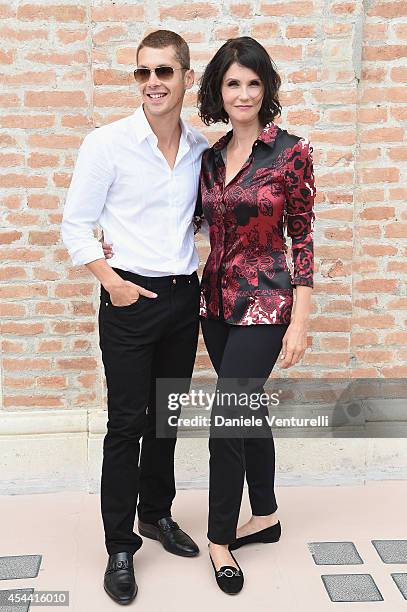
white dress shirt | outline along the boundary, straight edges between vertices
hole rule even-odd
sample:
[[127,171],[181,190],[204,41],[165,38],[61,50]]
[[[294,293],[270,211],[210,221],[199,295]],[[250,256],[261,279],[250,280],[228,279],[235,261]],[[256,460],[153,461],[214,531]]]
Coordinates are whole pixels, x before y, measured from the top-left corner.
[[162,276],[176,274],[190,274],[197,269],[200,260],[195,246],[192,220],[197,196],[202,152],[209,147],[207,139],[194,128],[181,119],[182,132],[175,164],[172,170],[157,145],[158,140],[147,120],[142,105],[133,114],[98,128],[86,135],[80,147],[64,207],[61,231],[61,236],[74,265],[82,265],[104,257],[102,246],[92,231],[97,223],[103,229],[105,242],[113,244],[114,256],[106,260],[110,266],[148,276]]

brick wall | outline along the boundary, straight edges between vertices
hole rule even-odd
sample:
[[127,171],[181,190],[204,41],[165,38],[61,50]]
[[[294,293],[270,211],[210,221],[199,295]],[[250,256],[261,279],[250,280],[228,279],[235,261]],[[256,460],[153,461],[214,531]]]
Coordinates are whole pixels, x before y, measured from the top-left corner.
[[[308,137],[313,144],[317,190],[315,245],[316,266],[314,300],[308,350],[301,364],[284,372],[289,377],[403,377],[407,376],[406,323],[407,150],[405,139],[407,116],[406,64],[407,6],[404,2],[323,1],[319,0],[179,3],[165,0],[146,2],[16,2],[0,3],[1,72],[0,176],[1,196],[0,256],[1,262],[0,310],[2,325],[1,357],[3,410],[101,407],[103,403],[103,379],[97,333],[98,285],[86,267],[74,268],[60,239],[61,214],[79,144],[88,130],[132,113],[140,101],[132,75],[136,47],[143,34],[160,27],[180,32],[190,44],[193,64],[199,76],[206,62],[227,37],[251,34],[267,47],[282,78],[281,100],[284,114],[276,122],[293,133]],[[183,117],[205,132],[212,143],[225,129],[203,129],[195,110],[196,88],[187,94]],[[201,339],[196,368],[202,371],[210,368]],[[201,258],[207,253],[207,245],[200,242]]]

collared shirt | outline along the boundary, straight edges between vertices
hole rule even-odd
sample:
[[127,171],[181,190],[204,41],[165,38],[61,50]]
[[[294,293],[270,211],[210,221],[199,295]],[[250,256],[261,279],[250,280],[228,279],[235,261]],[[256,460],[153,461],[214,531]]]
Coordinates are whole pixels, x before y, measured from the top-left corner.
[[199,258],[195,247],[192,220],[196,202],[202,153],[209,146],[206,138],[181,119],[180,123],[182,132],[174,168],[171,169],[157,145],[158,141],[140,105],[133,114],[98,128],[86,135],[80,147],[65,203],[61,231],[62,238],[74,265],[81,265],[104,257],[102,246],[92,231],[97,223],[103,229],[105,242],[113,244],[114,256],[106,260],[110,266],[148,276],[164,276],[174,274],[190,274],[198,268]]
[[[312,146],[308,139],[292,135],[272,122],[264,128],[253,146],[251,155],[236,175],[225,188],[225,164],[222,154],[233,134],[231,130],[202,155],[200,193],[194,218],[196,228],[204,217],[208,223],[211,250],[202,275],[200,316],[210,318],[222,318],[228,323],[240,325],[290,323],[293,302],[293,287],[299,285],[313,287],[313,232],[315,215],[313,207],[316,191],[314,181]],[[293,274],[289,268],[286,257],[285,229],[292,242]]]

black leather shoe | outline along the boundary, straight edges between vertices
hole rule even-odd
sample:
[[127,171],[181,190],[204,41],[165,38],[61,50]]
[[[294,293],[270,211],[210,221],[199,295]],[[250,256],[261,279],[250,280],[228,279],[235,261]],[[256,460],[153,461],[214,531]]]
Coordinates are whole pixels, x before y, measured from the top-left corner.
[[127,604],[134,600],[138,591],[138,587],[135,580],[133,564],[133,553],[129,552],[119,552],[109,555],[108,561],[104,577],[104,588],[108,595],[116,602],[120,604]]
[[152,539],[160,541],[163,546],[167,551],[177,555],[188,557],[192,557],[199,554],[199,549],[196,543],[185,532],[180,529],[178,524],[170,517],[160,518],[155,524],[145,523],[138,519],[139,534]]
[[217,571],[209,551],[209,556],[214,570],[216,581],[220,589],[224,592],[232,595],[238,593],[243,589],[244,579],[243,573],[233,554],[229,551],[234,561],[236,562],[238,569],[233,566],[223,566]]
[[276,524],[262,530],[249,535],[238,538],[228,546],[229,551],[237,549],[244,545],[254,543],[269,543],[276,542],[280,539],[281,533],[281,525],[279,520]]

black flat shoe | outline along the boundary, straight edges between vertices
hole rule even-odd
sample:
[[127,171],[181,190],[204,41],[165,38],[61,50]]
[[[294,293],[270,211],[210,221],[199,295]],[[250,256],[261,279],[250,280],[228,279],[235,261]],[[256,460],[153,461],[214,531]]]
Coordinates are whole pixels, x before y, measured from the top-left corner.
[[276,542],[280,539],[281,533],[281,525],[279,520],[276,524],[262,530],[249,535],[238,538],[233,542],[229,544],[229,550],[235,550],[247,544],[256,543],[271,543]]
[[123,604],[129,604],[136,596],[138,591],[138,587],[135,580],[133,564],[133,553],[129,552],[120,552],[109,555],[109,557],[104,577],[104,588],[107,593],[116,603]]
[[209,556],[213,567],[216,580],[219,587],[224,593],[233,595],[238,593],[243,589],[244,579],[243,573],[233,554],[229,551],[238,568],[231,566],[223,566],[217,571],[209,550]]
[[192,557],[199,554],[199,549],[196,543],[185,532],[180,529],[178,524],[170,517],[166,517],[159,520],[154,524],[145,523],[139,520],[138,521],[139,533],[144,536],[152,539],[160,541],[163,546],[168,552],[185,557]]

